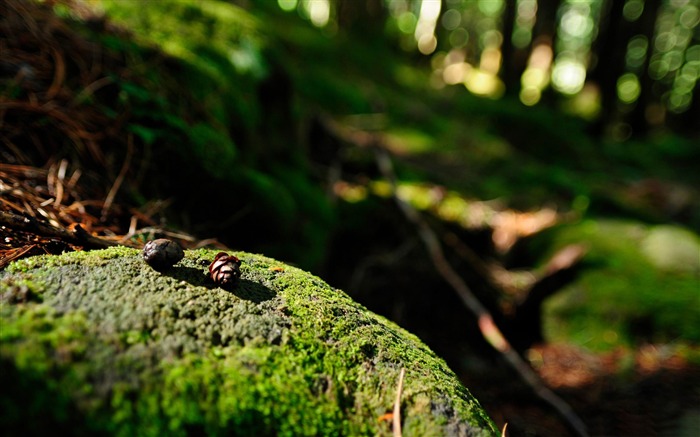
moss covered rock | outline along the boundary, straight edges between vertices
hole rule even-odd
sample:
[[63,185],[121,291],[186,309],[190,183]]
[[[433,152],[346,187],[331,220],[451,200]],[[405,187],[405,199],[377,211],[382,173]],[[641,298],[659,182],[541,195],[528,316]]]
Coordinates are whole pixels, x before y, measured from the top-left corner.
[[185,258],[164,274],[149,268],[135,249],[120,248],[30,258],[13,263],[1,276],[0,385],[0,426],[3,431],[38,433],[70,431],[71,435],[94,434],[141,435],[237,434],[247,435],[390,435],[392,423],[381,418],[392,410],[400,368],[406,369],[401,411],[404,435],[496,435],[493,423],[442,360],[416,338],[389,321],[366,310],[343,293],[304,271],[258,255],[235,253],[243,261],[241,282],[230,292],[214,286],[206,273],[215,252],[207,250],[186,251]]
[[671,225],[652,226],[636,221],[606,219],[598,220],[589,219],[576,223],[567,223],[549,229],[533,239],[533,247],[550,247],[553,252],[571,244],[585,243],[589,248],[584,262],[586,267],[574,282],[546,300],[543,306],[543,325],[546,339],[551,342],[571,342],[596,351],[607,351],[622,348],[635,349],[647,344],[696,345],[700,343],[700,295],[698,286],[700,275],[700,238],[691,231]]

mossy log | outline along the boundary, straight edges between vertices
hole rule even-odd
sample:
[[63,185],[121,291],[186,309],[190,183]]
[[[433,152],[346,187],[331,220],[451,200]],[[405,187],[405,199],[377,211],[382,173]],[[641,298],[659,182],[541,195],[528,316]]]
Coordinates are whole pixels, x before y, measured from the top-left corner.
[[34,257],[15,262],[0,274],[1,307],[0,356],[0,427],[5,435],[61,433],[123,435],[391,435],[391,420],[385,420],[394,407],[400,368],[406,368],[400,413],[403,435],[498,435],[492,421],[445,363],[416,337],[365,308],[311,274],[263,256],[240,252],[242,278],[230,292],[214,285],[206,271],[216,252],[204,249],[185,252],[185,258],[163,274],[147,266],[136,249],[117,247],[103,250]]

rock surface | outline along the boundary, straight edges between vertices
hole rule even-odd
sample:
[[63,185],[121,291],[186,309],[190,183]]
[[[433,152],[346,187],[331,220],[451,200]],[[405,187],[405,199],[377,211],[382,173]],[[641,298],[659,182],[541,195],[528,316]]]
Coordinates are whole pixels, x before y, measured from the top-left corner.
[[269,258],[245,253],[235,253],[242,260],[240,284],[231,292],[216,287],[207,274],[207,267],[217,252],[208,250],[186,251],[184,259],[163,274],[148,267],[137,250],[120,247],[105,250],[28,258],[12,264],[0,276],[0,387],[0,429],[11,434],[68,432],[72,435],[93,434],[143,435],[391,435],[391,422],[385,416],[392,411],[400,369],[406,369],[401,405],[403,435],[498,435],[492,421],[444,362],[415,337],[386,319],[372,313],[315,276]]

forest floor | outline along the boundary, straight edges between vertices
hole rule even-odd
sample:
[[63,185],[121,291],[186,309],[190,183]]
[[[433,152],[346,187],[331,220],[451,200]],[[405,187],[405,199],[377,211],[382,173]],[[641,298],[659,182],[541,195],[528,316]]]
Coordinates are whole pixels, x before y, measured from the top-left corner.
[[[547,386],[554,390],[568,402],[584,421],[590,434],[594,436],[612,435],[619,436],[694,436],[700,424],[700,366],[690,364],[678,356],[668,356],[662,351],[650,345],[630,355],[626,353],[593,354],[570,345],[550,344],[533,348],[529,353],[540,364],[534,366]],[[507,422],[511,435],[554,436],[572,435],[570,431],[515,378],[500,376],[500,384],[483,384],[490,378],[482,379],[467,378],[466,383],[479,398],[498,425],[502,425]]]
[[[140,247],[148,238],[171,237],[187,248],[225,246],[215,240],[205,240],[164,227],[162,219],[169,206],[167,201],[128,203],[123,195],[129,181],[125,170],[136,170],[137,158],[128,169],[128,160],[111,158],[109,169],[56,158],[38,168],[29,156],[32,144],[49,150],[65,139],[87,146],[83,153],[95,155],[129,149],[132,138],[148,140],[164,126],[148,118],[155,110],[148,105],[158,99],[135,86],[113,90],[83,63],[85,82],[77,84],[53,64],[77,59],[89,52],[83,40],[71,36],[72,45],[53,41],[52,50],[20,50],[7,66],[8,83],[29,87],[32,96],[50,96],[47,102],[16,99],[9,103],[0,100],[0,114],[9,139],[15,134],[27,148],[14,150],[22,164],[0,164],[0,269],[16,259],[39,254],[107,247],[118,244]],[[552,163],[550,142],[536,137],[551,120],[545,116],[528,128],[542,149],[510,152],[504,140],[477,130],[464,137],[464,118],[437,116],[422,102],[395,101],[386,96],[385,106],[406,112],[396,125],[434,124],[433,132],[396,130],[387,133],[395,152],[420,171],[450,177],[436,185],[479,187],[481,199],[495,198],[505,191],[539,202],[536,191],[546,187],[541,197],[549,198],[552,192],[586,194],[617,212],[623,207],[641,205],[628,215],[650,216],[656,224],[668,218],[646,213],[664,211],[656,201],[680,197],[683,209],[694,204],[694,198],[685,196],[685,189],[651,180],[647,185],[624,184],[609,177],[608,167],[569,173],[563,163],[581,161],[567,155]],[[700,429],[700,364],[682,350],[651,341],[635,349],[615,349],[611,352],[592,352],[568,343],[552,343],[533,347],[525,355],[547,386],[562,396],[582,417],[592,435],[653,436],[692,436]],[[465,346],[471,339],[452,333],[449,326],[434,324],[414,325],[426,312],[410,315],[408,324],[386,312],[363,302],[364,295],[352,297],[417,334],[450,364],[500,427],[508,422],[509,436],[564,436],[569,432],[560,419],[491,351]],[[103,117],[96,105],[84,103],[103,86],[107,97],[127,95],[136,101],[146,93],[143,106],[133,105],[143,113],[140,125],[120,117],[113,119]],[[338,84],[338,74],[326,80],[305,79],[310,89],[324,84],[330,90],[325,99],[334,100],[345,91],[355,99],[356,83]],[[419,154],[411,158],[409,149],[426,147],[421,140],[433,133],[442,148],[435,161]],[[437,319],[455,313],[455,299],[435,299],[430,310]],[[342,257],[334,257],[337,263],[347,259],[365,260],[348,254],[353,248],[341,245]],[[471,165],[471,172],[448,168],[459,158]],[[622,153],[633,162],[618,166],[622,171],[636,166],[637,153]],[[565,125],[557,130],[562,144],[572,136]],[[598,145],[586,152],[607,161]],[[676,163],[652,158],[654,166],[663,162],[675,173]],[[450,144],[473,144],[476,149],[450,149]],[[95,184],[94,174],[112,181],[112,185]],[[490,104],[492,119],[499,119],[501,110]],[[105,54],[103,68],[112,63],[124,66]],[[448,105],[445,113],[460,113],[460,107]],[[34,36],[24,28],[24,44]],[[486,103],[479,102],[471,114],[479,112]],[[178,130],[164,142],[170,148],[169,140],[182,134]],[[519,112],[503,124],[522,118]],[[378,95],[378,85],[365,86]],[[346,166],[354,168],[362,164],[361,159]],[[249,161],[262,162],[266,159],[256,156]],[[91,139],[101,137],[101,148]],[[367,253],[371,248],[363,246],[356,249]],[[116,75],[130,76],[126,68]],[[401,288],[392,277],[390,286]],[[430,169],[437,161],[446,165]],[[571,150],[578,150],[579,144],[570,144]],[[318,43],[315,33],[308,38]],[[299,69],[307,75],[306,64]],[[465,175],[471,179],[456,181]]]
[[[649,345],[631,353],[623,351],[596,354],[568,344],[545,344],[530,349],[526,356],[546,385],[562,396],[583,419],[592,435],[647,436],[662,435],[691,436],[700,422],[700,365],[690,363],[675,351],[666,348]],[[1,227],[0,258],[3,267],[13,260],[44,253],[57,254],[67,250],[104,247],[119,243],[138,247],[141,243],[130,238],[135,232],[126,225],[134,209],[128,205],[114,204],[105,221],[95,217],[105,204],[104,199],[88,199],[79,184],[66,188],[67,179],[56,177],[55,168],[47,169],[1,164],[0,179],[7,194],[0,206]],[[474,365],[458,373],[500,427],[508,423],[509,435],[562,436],[571,434],[564,423],[524,385],[512,371],[490,353],[481,359],[494,365]],[[199,241],[190,236],[160,228],[154,223],[152,236],[168,236],[191,248],[206,245],[224,246],[212,241]],[[70,194],[70,204],[48,202],[56,192],[62,190]],[[89,232],[76,230],[69,222],[86,224]],[[12,217],[34,217],[23,221],[21,230]],[[446,360],[458,362],[460,358],[447,356]],[[70,211],[70,221],[65,219]],[[90,236],[88,241],[82,232]]]

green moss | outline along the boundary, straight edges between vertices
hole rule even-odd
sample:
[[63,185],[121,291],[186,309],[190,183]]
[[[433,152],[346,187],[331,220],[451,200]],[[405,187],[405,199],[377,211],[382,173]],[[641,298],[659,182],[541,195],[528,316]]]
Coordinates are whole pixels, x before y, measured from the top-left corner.
[[[698,238],[691,232],[667,226],[648,226],[633,222],[591,220],[560,226],[544,233],[538,240],[550,244],[553,251],[567,244],[584,242],[590,248],[585,260],[586,267],[577,281],[545,302],[544,328],[548,339],[556,341],[572,341],[596,350],[606,350],[620,346],[632,347],[645,343],[678,343],[697,344],[700,340],[700,297],[698,293]],[[695,249],[688,248],[694,244]]]
[[30,277],[43,302],[12,301],[0,308],[3,328],[0,332],[0,360],[2,385],[0,425],[7,430],[41,432],[50,429],[69,429],[74,433],[103,433],[121,435],[253,434],[258,435],[390,435],[390,423],[376,420],[391,410],[400,368],[407,368],[402,405],[404,435],[492,435],[497,433],[491,421],[442,360],[412,335],[353,301],[345,293],[298,269],[258,255],[236,253],[243,260],[241,282],[232,292],[216,288],[205,273],[215,250],[186,251],[185,258],[163,275],[146,266],[135,249],[115,248],[106,250],[41,257],[13,264],[0,278],[3,296],[10,286]]
[[58,267],[70,264],[82,264],[86,266],[99,266],[106,265],[108,260],[124,256],[135,255],[139,250],[122,246],[115,246],[104,250],[87,252],[81,251],[71,252],[59,257],[47,255],[43,255],[26,258],[17,261],[10,264],[7,268],[7,273],[14,273],[27,272],[31,270],[41,268]]

